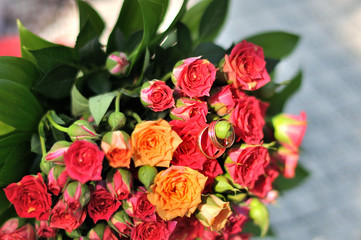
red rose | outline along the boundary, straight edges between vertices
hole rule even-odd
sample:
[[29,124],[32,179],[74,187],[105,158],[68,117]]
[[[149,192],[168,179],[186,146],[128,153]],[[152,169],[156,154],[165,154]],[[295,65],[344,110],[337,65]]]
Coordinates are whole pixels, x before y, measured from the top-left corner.
[[230,175],[234,181],[239,184],[243,187],[249,188],[253,188],[256,182],[261,175],[265,174],[265,166],[269,163],[270,159],[267,149],[261,146],[255,146],[253,147],[247,146],[237,149],[235,148],[231,149],[226,160],[225,165]]
[[64,160],[66,167],[68,173],[71,178],[80,182],[83,184],[91,180],[101,180],[102,163],[104,156],[104,152],[100,151],[97,145],[93,143],[83,140],[79,140],[72,143],[72,144],[64,155]]
[[268,105],[262,102],[254,97],[245,95],[240,99],[238,100],[235,108],[232,112],[230,116],[229,121],[233,124],[235,131],[236,136],[238,142],[241,138],[248,144],[256,144],[260,143],[264,136],[263,133],[263,127],[265,123],[264,119],[266,110]]
[[41,221],[36,223],[36,227],[37,235],[40,237],[50,239],[48,238],[52,238],[56,236],[57,229],[55,228],[51,228],[50,225],[49,221]]
[[7,220],[0,229],[0,239],[3,240],[24,240],[22,239],[31,240],[37,240],[34,229],[29,223],[19,228],[19,219],[17,218],[12,218],[8,220]]
[[75,210],[69,207],[63,200],[59,200],[58,202],[52,210],[52,215],[50,221],[50,227],[53,228],[58,228],[66,230],[67,232],[71,232],[79,227],[84,221],[86,217],[86,212],[84,208],[79,208]]
[[149,202],[145,188],[140,188],[137,192],[128,199],[127,200],[127,207],[125,206],[123,207],[128,215],[131,217],[146,221],[156,221],[155,208],[155,206]]
[[185,121],[178,120],[174,120],[169,123],[174,131],[180,136],[183,141],[178,147],[174,153],[173,159],[171,163],[178,166],[185,166],[189,167],[193,169],[203,169],[203,164],[207,159],[200,151],[197,146],[197,142],[198,136],[201,131],[206,125],[204,118],[200,115],[197,115]]
[[65,168],[65,167],[58,165],[50,169],[48,176],[48,185],[49,191],[51,191],[54,195],[58,196],[60,192],[62,192],[68,179],[68,174]]
[[176,227],[171,236],[171,239],[178,240],[193,240],[197,238],[201,238],[204,237],[205,233],[205,228],[199,220],[193,215],[190,216],[192,217],[188,217],[178,218],[176,219],[177,223]]
[[165,84],[165,82],[158,80],[153,80],[143,84],[141,92],[141,100],[144,106],[149,107],[149,108],[156,112],[163,111],[174,106],[173,91],[170,87]]
[[47,188],[40,173],[39,172],[36,176],[32,175],[24,176],[21,181],[17,183],[13,183],[7,186],[4,190],[7,198],[14,206],[18,216],[24,218],[35,218],[38,220],[48,220],[50,214],[51,204],[51,195],[47,192]]
[[230,84],[220,88],[216,88],[219,90],[210,96],[209,102],[210,106],[216,111],[219,116],[224,116],[232,112],[232,111],[235,107],[238,99],[242,98],[242,97],[246,94],[241,91],[235,88],[234,85]]
[[240,88],[244,90],[257,90],[263,86],[271,80],[269,75],[266,69],[266,63],[264,57],[263,49],[259,46],[252,43],[246,42],[245,40],[236,45],[232,50],[230,55],[225,55],[225,62],[223,66],[223,70],[229,82],[232,82],[236,88]]
[[172,79],[176,87],[179,87],[184,94],[191,98],[205,96],[209,96],[209,92],[215,80],[216,74],[217,69],[208,60],[202,59],[198,59],[201,57],[195,57],[186,59],[176,64],[176,66],[173,70]]
[[202,115],[204,119],[205,122],[206,120],[206,116],[208,113],[207,103],[203,101],[192,99],[185,98],[181,98],[177,100],[176,107],[172,109],[171,114],[171,118],[176,119],[186,120],[197,115]]
[[105,187],[100,184],[97,184],[96,187],[95,191],[92,192],[90,201],[87,207],[89,216],[93,219],[94,223],[95,223],[99,220],[109,220],[112,214],[118,209],[121,204],[121,202],[115,199],[111,194]]
[[[226,240],[235,238],[236,239],[235,237],[240,235],[245,224],[248,220],[249,219],[247,216],[240,214],[241,215],[235,214],[233,214],[233,215],[229,217],[224,229],[222,231],[222,237],[218,238],[220,239],[224,239]],[[238,239],[242,239],[244,238],[240,238]]]
[[263,198],[267,196],[267,193],[271,191],[272,189],[272,182],[277,178],[279,174],[277,170],[277,167],[272,165],[268,165],[265,169],[265,174],[259,176],[259,177],[255,183],[253,188],[250,189],[250,192],[259,197]]
[[203,192],[203,193],[212,192],[212,187],[214,180],[214,178],[223,173],[222,169],[217,160],[215,159],[207,159],[205,163],[203,165],[203,170],[198,171],[204,175],[204,176],[208,177],[207,180],[205,188]]
[[131,235],[131,239],[136,240],[168,240],[175,228],[177,223],[176,221],[168,221],[166,222],[162,220],[158,221],[143,222],[137,225],[132,231]]

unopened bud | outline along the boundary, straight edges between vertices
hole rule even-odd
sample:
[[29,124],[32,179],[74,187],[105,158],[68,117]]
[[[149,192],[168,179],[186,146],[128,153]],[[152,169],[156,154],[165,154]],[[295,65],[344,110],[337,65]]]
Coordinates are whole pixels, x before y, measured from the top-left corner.
[[84,120],[78,120],[72,124],[68,129],[68,134],[70,137],[72,141],[81,140],[87,140],[96,139],[99,137],[98,136],[93,127],[90,123]]
[[108,123],[113,131],[123,127],[124,126],[126,122],[126,118],[124,114],[121,112],[114,112],[112,113],[111,113],[108,119]]
[[125,74],[127,69],[130,64],[125,54],[121,52],[113,52],[113,53],[109,55],[106,62],[106,66],[109,72],[114,75],[120,75]]

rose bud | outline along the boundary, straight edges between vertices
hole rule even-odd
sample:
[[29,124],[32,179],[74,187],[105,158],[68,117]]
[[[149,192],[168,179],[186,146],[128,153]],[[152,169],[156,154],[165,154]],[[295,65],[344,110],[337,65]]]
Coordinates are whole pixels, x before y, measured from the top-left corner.
[[101,224],[98,224],[89,231],[87,235],[88,236],[90,240],[113,240],[111,239],[117,240],[118,238],[114,235],[109,227],[103,223],[99,223]]
[[112,194],[106,189],[104,185],[105,185],[104,181],[103,181],[96,183],[95,189],[91,194],[91,198],[87,208],[89,216],[92,218],[94,223],[96,223],[100,220],[104,220],[108,221],[113,213],[119,208],[122,203],[112,196]]
[[88,187],[86,184],[82,184],[79,182],[75,181],[68,184],[63,194],[64,200],[71,209],[75,209],[82,208],[86,206],[90,200],[90,192]]
[[124,126],[126,122],[126,118],[124,114],[121,112],[114,112],[112,113],[111,113],[108,119],[108,123],[110,127],[111,127],[113,131],[123,127]]
[[129,168],[132,155],[131,141],[130,137],[126,132],[117,130],[119,131],[110,132],[106,133],[102,138],[101,147],[107,158],[110,166],[114,168],[125,167]]
[[58,196],[60,192],[62,192],[64,187],[67,182],[68,178],[68,174],[64,166],[58,166],[58,165],[50,169],[48,176],[48,188],[54,195]]
[[76,120],[68,129],[68,134],[70,137],[72,141],[81,140],[87,140],[98,139],[99,136],[98,136],[93,127],[88,121],[84,120]]
[[206,196],[202,197],[202,203],[198,205],[198,211],[196,214],[196,216],[204,226],[209,227],[214,231],[218,232],[223,229],[227,221],[227,219],[232,213],[231,208],[230,210],[229,202],[225,202],[223,201],[215,195],[213,194]]
[[203,101],[198,100],[194,100],[186,98],[179,98],[176,103],[176,107],[171,110],[170,117],[173,119],[187,120],[188,119],[199,114],[203,116],[205,122],[206,120],[206,116],[208,113],[207,103]]
[[286,148],[282,146],[281,146],[275,154],[274,157],[280,161],[284,166],[283,174],[285,178],[292,178],[295,176],[295,172],[299,158],[299,154],[298,151],[295,151],[291,149]]
[[151,81],[146,82],[142,85],[140,97],[142,104],[146,107],[147,107],[156,112],[163,111],[174,106],[173,90],[162,81],[160,80],[153,80]]
[[270,77],[266,69],[266,63],[264,57],[263,49],[259,46],[256,45],[245,40],[236,45],[232,50],[230,55],[225,55],[224,62],[222,71],[224,72],[228,81],[229,82],[234,84],[236,88],[239,88],[245,90],[256,90],[260,88],[266,84],[271,81]]
[[256,198],[252,198],[249,205],[250,206],[249,215],[250,217],[254,222],[257,225],[261,228],[261,232],[260,236],[263,237],[264,237],[267,232],[269,228],[269,215],[267,207],[260,201]]
[[174,68],[171,76],[172,80],[176,87],[179,87],[184,94],[189,97],[192,98],[196,97],[209,96],[209,92],[215,80],[217,70],[212,63],[205,59],[200,59],[200,57],[193,57],[180,61],[176,64]]
[[118,211],[114,214],[112,216],[108,222],[109,226],[111,227],[121,235],[124,236],[130,236],[130,231],[131,233],[133,223],[132,222],[131,220],[124,210],[119,210],[121,211]]
[[112,197],[116,199],[121,200],[128,198],[129,195],[131,190],[132,180],[132,176],[130,171],[120,168],[116,169],[112,169],[108,174],[106,178],[106,186]]
[[156,221],[155,206],[150,203],[147,197],[147,192],[145,188],[141,187],[138,191],[129,198],[128,198],[123,206],[123,208],[129,216],[135,218],[139,220],[148,221]]
[[51,228],[50,225],[49,221],[36,221],[35,228],[36,226],[36,232],[39,237],[44,238],[48,238],[46,239],[52,238],[56,236],[57,230],[56,228]]
[[96,144],[83,140],[78,140],[71,145],[68,150],[64,155],[64,160],[66,167],[68,173],[71,178],[80,182],[83,184],[90,180],[101,180],[102,164],[104,156],[104,153],[100,150]]
[[59,141],[55,143],[47,154],[46,153],[45,159],[48,161],[53,162],[57,164],[64,164],[64,154],[68,149],[71,144],[72,143],[70,143],[66,141]]
[[305,112],[301,112],[300,116],[295,115],[285,114],[280,114],[272,118],[272,122],[275,130],[274,136],[282,145],[295,151],[297,151],[302,142],[307,126],[306,116]]
[[125,74],[128,67],[130,63],[129,62],[126,56],[123,52],[113,52],[113,53],[109,55],[106,62],[106,66],[110,73],[114,75],[118,75]]
[[224,116],[232,112],[236,105],[237,99],[241,98],[241,97],[245,94],[239,91],[240,90],[235,89],[233,85],[229,84],[229,85],[223,87],[219,89],[216,93],[212,94],[209,100],[209,103],[212,108],[216,111],[219,116]]
[[48,220],[50,214],[51,204],[51,194],[48,193],[47,188],[40,173],[36,175],[28,175],[23,177],[20,182],[11,184],[7,186],[4,190],[6,196],[9,201],[14,205],[17,215],[22,218],[35,218],[38,220]]
[[17,218],[12,218],[8,220],[7,220],[0,229],[0,239],[9,240],[15,239],[14,240],[18,239],[37,240],[34,229],[29,223],[19,228],[19,219]]
[[86,213],[85,208],[79,208],[75,210],[68,206],[65,201],[61,199],[57,203],[52,210],[52,213],[50,221],[50,227],[54,228],[58,228],[66,230],[69,233],[81,226],[81,225],[84,221],[86,217]]

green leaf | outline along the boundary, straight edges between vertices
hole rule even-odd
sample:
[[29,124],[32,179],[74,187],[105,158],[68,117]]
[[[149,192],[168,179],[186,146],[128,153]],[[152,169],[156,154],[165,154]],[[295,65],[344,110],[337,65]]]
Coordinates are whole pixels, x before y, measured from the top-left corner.
[[193,55],[196,56],[202,56],[202,58],[207,59],[215,65],[217,66],[221,60],[224,56],[226,52],[223,48],[213,43],[202,43],[194,50]]
[[36,58],[38,66],[42,70],[43,74],[48,72],[54,68],[60,65],[67,65],[76,67],[74,51],[74,49],[64,46],[59,46],[61,45],[57,46],[35,50],[30,50],[31,54]]
[[221,1],[217,0],[213,0],[207,7],[201,19],[199,29],[199,41],[202,42],[212,41],[218,34],[222,27],[225,21],[228,10],[229,1],[227,0],[223,0]]
[[33,63],[27,60],[22,58],[4,56],[0,56],[0,79],[5,79],[13,81],[18,83],[28,88],[29,88],[39,81],[41,77],[40,73],[33,64]]
[[76,43],[76,48],[78,49],[84,46],[89,41],[99,37],[103,31],[105,27],[105,25],[103,21],[97,12],[86,2],[81,0],[77,0],[78,9],[79,9],[80,26],[80,30]]
[[154,167],[147,165],[143,165],[145,166],[141,166],[138,171],[138,177],[139,179],[148,190],[150,186],[153,182],[155,177],[158,172],[156,167]]
[[89,108],[92,115],[97,125],[100,123],[103,117],[107,111],[110,105],[114,98],[117,94],[117,92],[109,92],[111,93],[107,93],[100,95],[92,97],[89,100]]
[[255,224],[259,226],[261,228],[261,232],[260,236],[263,237],[267,234],[269,227],[269,214],[267,209],[265,205],[257,199],[253,197],[250,203],[250,208],[249,215]]
[[35,88],[35,90],[39,92],[43,95],[52,99],[61,99],[69,96],[73,83],[74,83],[75,77],[78,71],[76,68],[64,65],[62,65],[53,69],[45,75]]
[[0,189],[0,215],[1,215],[7,210],[8,210],[11,205],[12,204],[8,201],[4,192],[3,189]]
[[14,146],[15,145],[16,145],[23,142],[29,142],[31,137],[31,133],[24,133],[15,131],[10,134],[3,136],[0,137],[0,166],[2,166],[5,161],[5,160],[11,152]]
[[205,0],[199,2],[187,11],[185,13],[181,21],[187,26],[191,33],[192,39],[194,40],[198,38],[199,29],[200,25],[201,19],[206,9],[212,1],[213,0]]
[[31,166],[31,162],[27,159],[31,154],[28,144],[29,143],[20,143],[18,144],[13,146],[11,150],[9,155],[5,158],[4,164],[1,169],[0,172],[0,187],[2,187],[9,184],[10,183],[19,181],[27,172],[30,166]]
[[21,45],[21,50],[22,56],[23,58],[32,62],[36,63],[36,61],[34,57],[29,51],[29,50],[33,50],[45,48],[50,47],[57,46],[57,44],[52,43],[43,39],[26,29],[19,20],[17,22],[18,26]]
[[38,101],[31,92],[22,85],[16,83],[9,80],[0,79],[0,121],[19,130],[26,131],[34,131],[37,129],[37,125],[40,119],[43,114],[42,108]]
[[12,204],[4,213],[0,215],[0,226],[4,223],[9,219],[11,218],[18,217],[18,216]]
[[285,57],[291,53],[297,45],[299,38],[297,35],[285,32],[279,32],[276,31],[272,32],[268,32],[252,36],[246,38],[248,42],[251,42],[262,47],[264,51],[265,57],[272,58],[278,60]]
[[281,175],[277,177],[273,184],[275,188],[276,189],[281,192],[294,188],[302,183],[309,175],[309,173],[306,168],[299,163],[298,164],[295,171],[295,177],[293,178],[285,178]]
[[143,36],[142,41],[139,47],[133,51],[135,52],[130,59],[131,65],[130,69],[132,69],[135,63],[138,59],[143,53],[143,52],[148,46],[150,42],[155,35],[158,28],[164,17],[168,4],[168,0],[138,0],[140,7],[143,19]]
[[0,121],[0,136],[3,135],[5,135],[15,130],[16,129]]
[[72,89],[71,92],[71,106],[72,106],[71,110],[73,115],[76,116],[80,116],[84,114],[89,113],[89,106],[88,99],[85,98],[79,91],[76,86],[76,84],[74,84]]
[[179,49],[183,52],[184,52],[186,58],[190,54],[193,48],[192,38],[191,37],[190,32],[186,25],[185,25],[180,22],[177,25],[177,44]]
[[90,89],[97,94],[100,94],[108,92],[111,90],[111,83],[109,79],[109,72],[107,71],[101,71],[103,72],[98,72],[89,76],[85,77],[87,78],[87,82]]
[[289,98],[298,90],[301,85],[302,81],[302,71],[299,71],[280,92],[277,92],[268,100],[270,104],[269,108],[267,110],[267,114],[271,115],[273,116],[283,111],[284,106]]

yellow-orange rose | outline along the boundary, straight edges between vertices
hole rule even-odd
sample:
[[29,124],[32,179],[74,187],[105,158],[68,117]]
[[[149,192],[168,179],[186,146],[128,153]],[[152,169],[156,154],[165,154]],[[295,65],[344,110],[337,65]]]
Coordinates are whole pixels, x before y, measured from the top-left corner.
[[156,166],[163,167],[169,167],[174,152],[178,146],[183,140],[178,136],[176,132],[172,130],[168,122],[162,119],[155,121],[145,121],[140,123],[136,125],[131,137],[132,146],[133,150],[133,157],[136,167],[144,165]]
[[165,220],[170,220],[179,217],[187,216],[188,217],[196,210],[198,205],[202,202],[201,197],[201,192],[203,191],[207,178],[197,171],[185,166],[172,166],[167,169],[162,171],[157,174],[154,180],[154,184],[150,186],[150,191],[147,196],[149,201],[156,206],[156,211],[161,218]]

